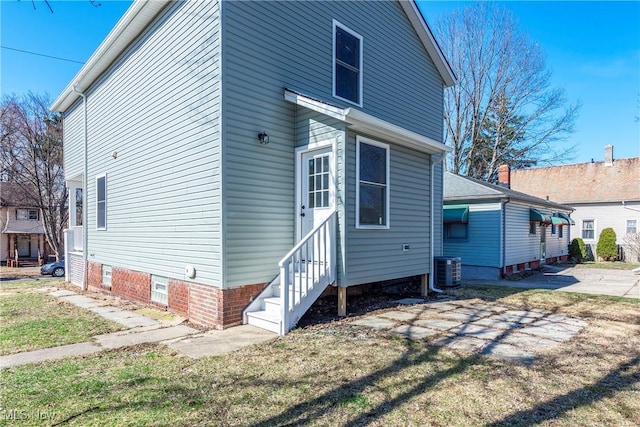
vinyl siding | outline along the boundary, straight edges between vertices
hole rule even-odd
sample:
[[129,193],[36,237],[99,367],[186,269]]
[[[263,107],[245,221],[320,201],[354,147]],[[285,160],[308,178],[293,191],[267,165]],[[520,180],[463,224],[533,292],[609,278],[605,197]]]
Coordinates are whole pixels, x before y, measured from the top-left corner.
[[225,86],[225,95],[239,87],[247,88],[246,113],[257,113],[259,118],[263,113],[260,107],[265,94],[281,93],[284,87],[325,102],[343,107],[353,107],[353,105],[332,96],[332,24],[335,19],[363,37],[363,112],[440,141],[443,134],[443,81],[397,1],[361,2],[327,1],[300,2],[223,2],[224,19],[225,72],[225,82],[235,85]]
[[[346,202],[346,232],[347,250],[346,257],[347,275],[345,281],[345,285],[354,285],[408,276],[428,273],[430,257],[430,156],[395,145],[390,145],[390,181],[387,188],[390,193],[390,206],[389,229],[355,229],[356,209],[356,139],[354,133],[348,133],[346,152],[347,167],[346,172],[347,181],[345,198]],[[410,250],[403,253],[402,244],[410,244]],[[377,140],[386,144],[390,141]]]
[[73,179],[83,174],[84,120],[84,113],[82,101],[81,100],[73,105],[64,115],[63,130],[63,163],[66,181]]
[[[506,256],[505,265],[512,265],[527,262],[534,260],[540,260],[540,233],[542,228],[536,224],[536,235],[529,234],[529,213],[530,207],[527,205],[519,204],[512,201],[506,205]],[[541,208],[535,207],[542,212],[550,214],[550,213]]]
[[546,257],[558,257],[564,255],[568,255],[568,246],[570,241],[568,240],[569,230],[569,226],[563,226],[563,233],[562,238],[559,237],[559,233],[560,227],[556,225],[556,234],[551,234],[552,230],[552,226],[547,226],[547,232]]
[[[171,4],[88,93],[89,123],[89,182],[86,194],[88,209],[88,260],[171,278],[184,279],[185,265],[193,265],[197,271],[196,282],[220,286],[221,282],[220,117],[220,58],[218,5],[214,2],[181,2]],[[96,174],[107,174],[107,231],[96,231]],[[111,156],[112,151],[117,151],[117,159]]]
[[[442,115],[443,83],[400,6],[395,2],[223,2],[223,35],[223,171],[224,287],[232,287],[269,281],[277,272],[277,262],[294,244],[295,216],[295,146],[305,145],[299,109],[284,100],[283,91],[287,88],[334,105],[345,107],[353,106],[332,96],[332,20],[336,19],[364,37],[363,111],[382,119],[438,140],[442,140]],[[378,239],[353,239],[351,234],[344,237],[346,267],[356,272],[345,281],[350,284],[427,272],[429,236],[420,232],[429,219],[429,189],[428,157],[399,148],[392,162],[398,169],[393,176],[398,185],[396,194],[392,194],[392,215],[398,218],[397,228]],[[322,138],[326,123],[317,117],[308,123],[312,140]],[[344,170],[339,162],[338,177],[347,176],[346,186],[354,186],[353,163]],[[354,227],[354,217],[345,221],[339,211],[340,230],[349,234],[348,227]],[[256,135],[265,130],[270,137],[270,145],[259,145]],[[388,251],[391,246],[403,256],[389,259]],[[412,243],[411,252],[402,254],[401,243]],[[371,249],[369,241],[382,243],[384,247]],[[340,163],[346,154],[338,152],[337,157]],[[420,216],[412,210],[420,208]]]
[[462,265],[492,267],[501,267],[501,255],[502,203],[486,203],[470,204],[467,228],[467,239],[444,239],[444,256],[453,257],[461,257]]

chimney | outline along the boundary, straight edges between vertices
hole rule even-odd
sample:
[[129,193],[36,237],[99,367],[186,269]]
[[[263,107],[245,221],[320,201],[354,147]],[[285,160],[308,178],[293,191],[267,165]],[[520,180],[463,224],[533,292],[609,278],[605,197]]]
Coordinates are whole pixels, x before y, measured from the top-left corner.
[[509,165],[505,164],[504,164],[498,167],[498,184],[510,188],[510,169]]
[[613,164],[613,145],[609,144],[605,146],[605,157],[604,162],[605,166],[612,166]]

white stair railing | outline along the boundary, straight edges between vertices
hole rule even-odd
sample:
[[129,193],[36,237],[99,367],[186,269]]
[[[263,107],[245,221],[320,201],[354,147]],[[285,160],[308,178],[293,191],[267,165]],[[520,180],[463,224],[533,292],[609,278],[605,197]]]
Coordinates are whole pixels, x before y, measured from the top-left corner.
[[320,295],[325,288],[336,280],[336,212],[334,211],[323,222],[319,224],[292,248],[286,256],[279,261],[280,273],[280,295],[281,315],[280,334],[284,335],[295,326],[299,319]]

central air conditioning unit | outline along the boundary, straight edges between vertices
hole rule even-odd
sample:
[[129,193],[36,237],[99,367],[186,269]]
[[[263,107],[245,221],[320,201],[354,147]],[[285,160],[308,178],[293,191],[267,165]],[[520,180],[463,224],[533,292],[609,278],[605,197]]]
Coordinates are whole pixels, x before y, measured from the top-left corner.
[[435,263],[435,282],[436,286],[456,287],[461,286],[461,257],[434,257]]

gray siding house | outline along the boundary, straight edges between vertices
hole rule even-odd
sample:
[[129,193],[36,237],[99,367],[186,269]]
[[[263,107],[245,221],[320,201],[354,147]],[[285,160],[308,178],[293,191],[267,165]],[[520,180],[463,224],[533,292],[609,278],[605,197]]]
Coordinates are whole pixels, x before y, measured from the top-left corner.
[[69,281],[148,304],[155,304],[188,317],[194,323],[221,328],[247,322],[285,334],[328,285],[338,286],[339,312],[346,312],[346,287],[421,274],[426,286],[432,284],[433,256],[441,254],[442,161],[447,150],[443,143],[443,90],[454,83],[453,74],[414,1],[345,2],[189,1],[136,1],[51,107],[65,114],[65,173],[72,194],[82,190],[86,204],[81,225],[72,217],[67,237]]
[[504,186],[491,184],[482,181],[445,172],[444,177],[444,204],[443,211],[444,257],[461,257],[463,279],[495,279],[525,270],[538,268],[541,264],[568,260],[568,245],[570,241],[570,226],[573,222],[570,217],[573,208],[512,190]]

